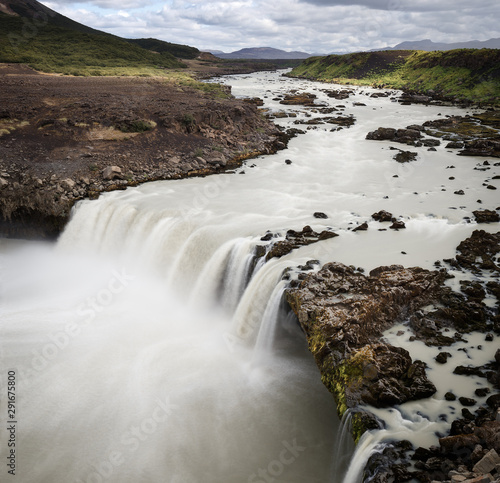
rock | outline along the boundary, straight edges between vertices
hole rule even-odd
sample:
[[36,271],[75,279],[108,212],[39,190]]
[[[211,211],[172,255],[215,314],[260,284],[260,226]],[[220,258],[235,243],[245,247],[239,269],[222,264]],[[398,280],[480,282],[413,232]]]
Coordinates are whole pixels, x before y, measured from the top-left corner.
[[489,483],[494,481],[493,477],[489,474],[485,474],[487,475],[482,475],[474,478],[465,480],[465,482],[463,483]]
[[401,129],[387,128],[379,127],[377,130],[370,132],[366,135],[366,140],[388,140],[397,142],[405,144],[413,144],[418,139],[422,137],[422,133],[418,130],[408,129]]
[[364,231],[368,230],[368,224],[365,222],[357,226],[352,230],[353,232],[360,231]]
[[121,179],[122,171],[120,167],[116,166],[109,166],[103,169],[103,178],[106,180]]
[[76,182],[70,178],[67,178],[63,180],[62,179],[61,184],[62,186],[70,190],[73,190],[76,184]]
[[439,443],[444,453],[453,453],[462,448],[473,448],[480,442],[480,438],[474,434],[458,434],[460,435],[447,436],[439,439]]
[[456,191],[455,190],[454,194],[459,195],[465,195],[465,194],[464,190],[461,189]]
[[311,93],[305,93],[287,94],[279,103],[285,105],[295,105],[314,106],[315,104],[316,95]]
[[464,406],[469,406],[469,407],[473,406],[478,402],[472,398],[460,397],[459,398],[459,402]]
[[441,363],[439,364],[444,364],[446,363],[448,358],[452,356],[451,353],[447,352],[440,352],[435,358],[436,362]]
[[460,365],[456,367],[455,368],[453,372],[454,374],[470,376],[473,375],[481,377],[484,377],[484,371],[477,367],[469,366],[464,366]]
[[323,219],[327,219],[328,217],[325,213],[321,212],[316,212],[313,214],[314,218]]
[[0,188],[2,188],[8,185],[8,181],[5,179],[0,177]]
[[489,388],[479,388],[475,390],[475,395],[479,397],[486,397],[490,392]]
[[489,473],[496,468],[497,465],[500,464],[500,457],[494,449],[491,449],[479,462],[474,465],[473,470],[474,473],[485,474]]
[[393,140],[396,136],[396,129],[392,128],[387,128],[379,127],[377,130],[370,132],[366,135],[366,139],[369,140]]
[[373,214],[372,213],[372,218],[377,221],[382,222],[389,222],[393,221],[393,215],[385,210],[382,210],[378,212]]
[[451,392],[447,392],[444,396],[447,401],[452,401],[456,400],[456,396]]
[[459,141],[450,141],[445,147],[445,148],[450,149],[461,149],[464,147],[464,143]]
[[401,163],[412,162],[410,161],[415,161],[419,153],[407,151],[400,151],[392,158],[395,160]]
[[465,156],[485,156],[500,157],[500,141],[491,139],[474,139],[465,143],[465,148],[458,154]]
[[406,228],[405,224],[403,221],[399,220],[398,221],[394,221],[392,225],[389,228],[397,230]]

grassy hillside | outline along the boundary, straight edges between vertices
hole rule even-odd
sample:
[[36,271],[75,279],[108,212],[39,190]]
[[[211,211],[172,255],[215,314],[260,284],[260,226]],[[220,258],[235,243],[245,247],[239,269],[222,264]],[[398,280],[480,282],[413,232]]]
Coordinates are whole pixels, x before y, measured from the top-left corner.
[[185,66],[169,52],[152,52],[118,37],[82,26],[77,29],[72,24],[81,25],[61,16],[48,17],[42,18],[7,15],[0,12],[0,62],[9,63],[25,63],[39,71],[78,75],[160,75],[164,69],[179,68]]
[[17,63],[25,63],[38,70],[46,72],[54,72],[75,75],[144,74],[157,74],[163,69],[179,67],[184,66],[171,53],[154,53],[137,46],[131,44],[123,39],[104,33],[89,33],[57,26],[49,23],[38,27],[34,25],[30,35],[26,35],[26,24],[23,18],[0,13],[0,62]]
[[299,66],[292,70],[290,76],[346,84],[372,85],[411,90],[422,93],[434,92],[444,96],[496,105],[500,105],[500,49],[459,49],[458,50],[430,52],[418,51],[396,51],[366,52],[342,55],[334,55],[307,59]]
[[145,39],[124,39],[128,42],[148,50],[159,53],[169,53],[178,58],[183,59],[195,59],[200,55],[200,51],[196,48],[185,45],[181,45],[163,41],[152,38]]

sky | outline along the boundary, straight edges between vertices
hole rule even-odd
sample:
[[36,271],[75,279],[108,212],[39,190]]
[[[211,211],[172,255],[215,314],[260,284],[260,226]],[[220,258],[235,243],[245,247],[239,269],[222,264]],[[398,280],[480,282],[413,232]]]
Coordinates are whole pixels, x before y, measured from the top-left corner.
[[219,50],[230,52],[249,47],[272,47],[290,51],[317,53],[348,52],[394,46],[403,41],[429,39],[435,42],[454,42],[500,38],[500,2],[496,0],[307,0],[238,0],[234,1],[180,0],[42,0],[43,4],[72,19],[94,28],[126,38],[147,38],[152,37],[171,42],[194,46],[202,50]]

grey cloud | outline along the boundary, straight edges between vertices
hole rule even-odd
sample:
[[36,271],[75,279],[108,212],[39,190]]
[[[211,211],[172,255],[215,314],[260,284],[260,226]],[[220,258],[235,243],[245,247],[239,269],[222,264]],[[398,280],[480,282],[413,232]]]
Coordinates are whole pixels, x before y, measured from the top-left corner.
[[[349,6],[361,6],[375,10],[398,11],[418,12],[431,11],[455,11],[459,9],[470,8],[471,4],[470,0],[444,0],[440,1],[432,0],[343,0],[299,0],[299,2],[322,7]],[[495,7],[498,5],[497,0],[484,0],[479,5],[475,2],[474,7],[475,10],[491,7]]]

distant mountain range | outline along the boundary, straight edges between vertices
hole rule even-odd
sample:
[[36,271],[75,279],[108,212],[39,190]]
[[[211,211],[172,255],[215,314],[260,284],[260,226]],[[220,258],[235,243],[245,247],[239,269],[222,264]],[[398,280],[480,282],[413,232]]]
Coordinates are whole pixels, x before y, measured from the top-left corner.
[[246,48],[229,53],[225,53],[219,50],[210,50],[209,52],[218,57],[224,59],[277,59],[305,59],[314,55],[312,54],[297,51],[289,52],[269,47],[257,47],[255,48]]
[[[347,52],[331,52],[330,54],[318,53],[311,54],[305,52],[295,51],[289,52],[284,50],[268,47],[256,47],[252,48],[245,48],[234,52],[226,53],[220,50],[207,50],[217,57],[224,59],[266,59],[270,60],[283,59],[305,59],[316,56],[335,55],[342,55]],[[500,49],[500,38],[494,38],[484,41],[471,40],[473,41],[451,43],[437,42],[427,39],[416,41],[407,41],[400,43],[393,47],[387,47],[369,50],[373,51],[398,50],[443,51],[464,48],[478,49],[487,48]]]
[[426,39],[418,41],[405,41],[393,47],[387,47],[379,49],[373,49],[370,51],[395,50],[410,50],[433,51],[437,50],[442,51],[465,48],[477,49],[486,48],[500,49],[500,38],[493,38],[485,41],[479,41],[475,40],[464,42],[448,43],[440,42],[436,43],[429,39]]

